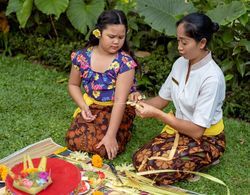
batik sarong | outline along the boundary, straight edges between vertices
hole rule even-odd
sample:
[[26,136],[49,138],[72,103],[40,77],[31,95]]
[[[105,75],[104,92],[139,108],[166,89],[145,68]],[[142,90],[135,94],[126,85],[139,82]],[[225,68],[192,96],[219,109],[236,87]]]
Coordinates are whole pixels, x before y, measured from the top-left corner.
[[[179,138],[178,145],[174,154],[173,158],[170,160],[162,160],[167,159],[172,148],[175,138],[175,134],[169,134],[166,132],[164,132],[154,138],[140,149],[134,153],[133,158],[133,164],[137,171],[160,170],[168,169],[192,171],[199,171],[206,167],[207,167],[220,158],[223,153],[225,149],[225,140],[224,131],[218,135],[214,136],[203,136],[199,139],[196,140],[183,134],[179,134]],[[167,185],[190,177],[189,173],[179,171],[179,172],[144,175],[147,177],[155,180],[158,185]],[[163,159],[157,159],[157,157],[163,157]]]
[[[104,146],[102,146],[98,149],[96,148],[99,143],[103,138],[107,132],[111,116],[112,106],[104,106],[93,104],[89,106],[91,111],[93,115],[96,115],[96,119],[91,122],[86,122],[82,117],[81,113],[78,113],[74,119],[69,129],[66,134],[66,140],[67,146],[70,150],[75,151],[82,151],[91,153],[98,154],[106,159],[108,157]],[[118,143],[119,149],[117,154],[122,153],[125,149],[126,145],[131,137],[131,130],[133,122],[135,115],[135,111],[133,107],[127,106],[124,113],[116,138]]]

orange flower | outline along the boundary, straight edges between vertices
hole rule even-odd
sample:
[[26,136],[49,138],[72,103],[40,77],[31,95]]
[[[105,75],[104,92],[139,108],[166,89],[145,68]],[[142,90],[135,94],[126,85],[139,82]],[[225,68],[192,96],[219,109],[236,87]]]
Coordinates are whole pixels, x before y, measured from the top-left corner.
[[91,177],[88,181],[90,185],[94,184],[94,179],[92,178]]
[[100,191],[95,191],[95,193],[94,191],[92,195],[104,195],[104,193]]
[[8,167],[2,164],[0,164],[0,180],[6,181],[5,180],[8,174]]
[[96,154],[92,156],[92,164],[94,167],[101,168],[103,165],[103,159],[101,158],[102,157],[97,154]]

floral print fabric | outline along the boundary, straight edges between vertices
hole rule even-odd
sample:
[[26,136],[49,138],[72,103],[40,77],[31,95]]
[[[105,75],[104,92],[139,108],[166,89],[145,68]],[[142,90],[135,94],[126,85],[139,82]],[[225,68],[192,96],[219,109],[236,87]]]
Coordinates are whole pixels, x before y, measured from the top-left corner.
[[[154,138],[141,148],[133,154],[133,164],[137,171],[160,170],[165,169],[169,169],[189,171],[199,171],[207,167],[221,157],[225,149],[225,141],[224,130],[221,134],[214,136],[203,136],[199,139],[195,140],[185,135],[181,134],[180,135],[178,146],[173,159],[168,161],[164,160],[156,159],[148,160],[148,158],[155,157],[168,157],[170,151],[172,147],[175,138],[175,134],[162,133]],[[179,172],[172,173],[166,173],[146,175],[144,176],[155,180],[158,185],[168,185],[179,181],[187,178],[191,175],[189,173]]]
[[[133,59],[130,55],[123,51],[119,51],[116,56],[116,57],[109,66],[107,70],[103,73],[93,71],[90,64],[91,58],[91,54],[93,50],[93,47],[89,47],[78,51],[71,54],[71,59],[72,63],[81,73],[82,85],[86,93],[91,97],[98,101],[107,102],[105,101],[110,101],[114,100],[116,82],[118,75],[135,68],[137,65]],[[135,83],[130,91],[131,92],[135,92]]]

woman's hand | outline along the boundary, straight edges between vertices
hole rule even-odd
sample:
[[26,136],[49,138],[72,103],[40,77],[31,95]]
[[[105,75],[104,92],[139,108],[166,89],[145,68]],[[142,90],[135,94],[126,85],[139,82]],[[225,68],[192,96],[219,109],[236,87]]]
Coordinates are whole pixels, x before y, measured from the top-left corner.
[[143,99],[141,94],[140,93],[136,91],[137,92],[134,92],[130,94],[129,93],[128,100],[133,102],[137,102]]
[[108,158],[111,160],[115,158],[117,154],[119,148],[118,145],[116,138],[116,137],[108,135],[109,134],[106,134],[101,141],[97,146],[97,149],[101,147],[103,144],[105,147],[106,151],[108,155]]
[[96,116],[97,115],[92,115],[92,114],[88,106],[87,106],[85,107],[83,108],[85,109],[81,109],[81,113],[83,118],[86,122],[90,122],[94,120],[95,120]]
[[138,102],[136,106],[135,105],[136,110],[136,114],[142,118],[157,118],[157,117],[162,111],[150,105],[143,102]]

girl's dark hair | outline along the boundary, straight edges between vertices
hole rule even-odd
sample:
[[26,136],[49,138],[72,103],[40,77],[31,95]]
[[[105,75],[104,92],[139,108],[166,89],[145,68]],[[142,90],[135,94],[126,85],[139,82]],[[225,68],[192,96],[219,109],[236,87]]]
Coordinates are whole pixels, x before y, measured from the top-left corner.
[[[111,10],[103,11],[98,18],[97,22],[95,26],[95,29],[99,29],[101,33],[107,26],[107,25],[118,24],[122,24],[125,26],[126,32],[127,34],[128,28],[128,24],[126,16],[124,12],[120,10],[116,10],[115,9]],[[135,61],[138,64],[139,70],[140,68],[139,64],[135,57],[134,53],[130,50],[127,40],[127,37],[125,33],[125,40],[123,45],[121,49],[129,54]],[[97,38],[91,33],[88,42],[86,43],[86,47],[95,46],[99,44],[99,39]]]
[[192,38],[198,42],[202,40],[204,38],[206,38],[207,42],[206,46],[209,43],[212,37],[213,33],[218,31],[219,27],[218,23],[212,22],[212,21],[207,15],[200,13],[192,13],[185,16],[176,23],[177,28],[180,24],[184,24],[185,31],[186,35]]
[[[106,10],[108,11],[103,11],[98,18],[95,28],[96,29],[100,30],[101,33],[107,26],[107,25],[118,24],[123,24],[125,27],[127,33],[128,27],[127,20],[126,16],[123,11],[119,10]],[[99,39],[97,38],[91,33],[88,41],[86,46],[88,47],[90,46],[94,46],[99,44]],[[122,50],[127,51],[128,53],[129,49],[128,44],[125,35],[125,41],[123,47],[122,45]]]

